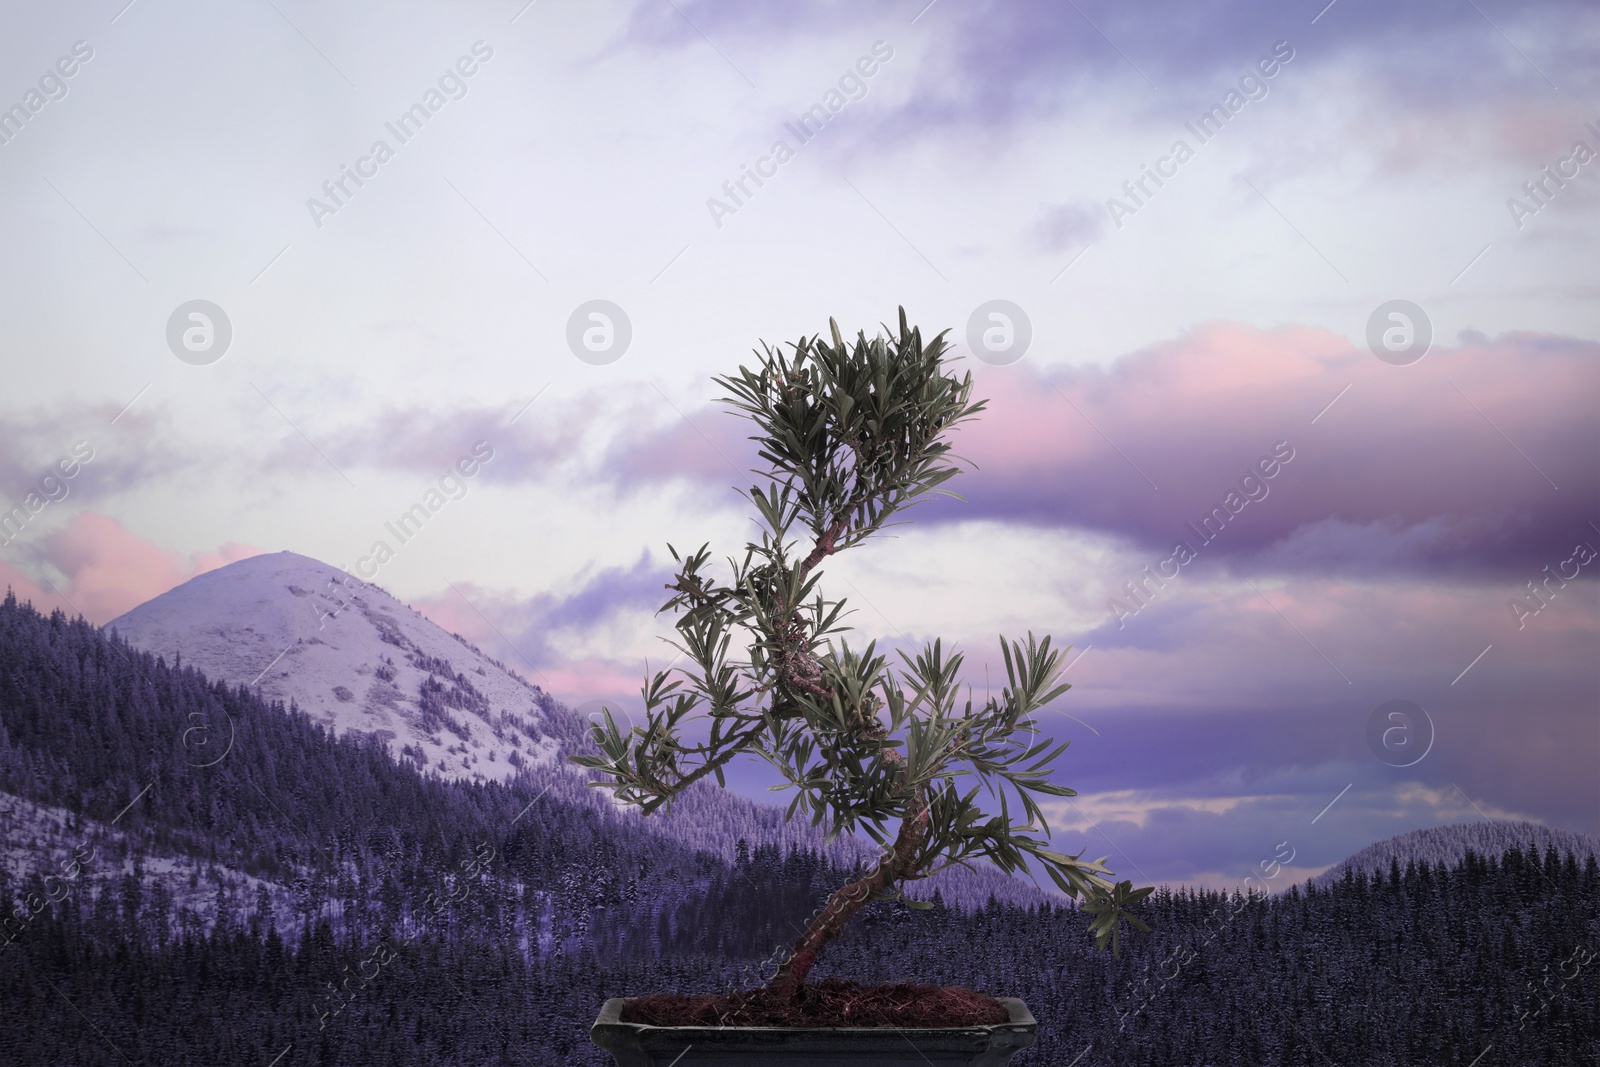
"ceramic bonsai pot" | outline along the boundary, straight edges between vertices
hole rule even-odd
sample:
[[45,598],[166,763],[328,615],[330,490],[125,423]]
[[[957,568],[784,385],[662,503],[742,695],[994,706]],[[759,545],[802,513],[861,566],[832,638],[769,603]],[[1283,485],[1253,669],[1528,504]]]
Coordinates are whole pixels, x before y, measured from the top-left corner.
[[1016,1051],[1035,1044],[1037,1023],[1021,999],[997,998],[1011,1015],[1006,1023],[950,1028],[879,1028],[667,1027],[621,1021],[626,998],[608,999],[591,1031],[592,1042],[610,1053],[618,1067],[816,1067],[1004,1067]]

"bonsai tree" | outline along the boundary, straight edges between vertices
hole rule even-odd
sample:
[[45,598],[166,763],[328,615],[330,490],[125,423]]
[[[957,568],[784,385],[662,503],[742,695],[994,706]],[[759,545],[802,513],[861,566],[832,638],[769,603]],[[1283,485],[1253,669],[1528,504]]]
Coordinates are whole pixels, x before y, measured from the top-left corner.
[[[679,569],[671,586],[678,648],[692,666],[656,672],[643,686],[644,722],[623,734],[608,710],[592,729],[598,753],[572,757],[603,776],[593,783],[649,814],[709,775],[725,786],[724,766],[747,753],[769,761],[794,792],[787,817],[804,812],[829,835],[863,832],[884,849],[868,873],[837,890],[811,921],[769,983],[774,990],[796,992],[825,947],[870,900],[899,898],[914,909],[932,905],[904,897],[900,887],[952,865],[984,860],[1008,874],[1043,870],[1066,896],[1083,899],[1098,943],[1117,949],[1122,918],[1149,930],[1126,910],[1152,890],[1112,882],[1105,864],[1048,849],[1048,827],[1035,796],[1072,797],[1076,792],[1048,780],[1052,765],[1068,745],[1039,739],[1032,715],[1070,688],[1060,681],[1062,653],[1048,638],[1000,643],[1008,685],[975,708],[970,689],[959,707],[962,657],[935,640],[893,670],[872,642],[857,650],[838,635],[845,601],[825,598],[818,588],[823,561],[881,531],[897,513],[927,496],[958,472],[949,459],[948,432],[986,407],[971,400],[972,378],[948,374],[944,332],[926,344],[900,308],[898,337],[845,342],[830,318],[831,344],[802,336],[788,356],[763,344],[758,365],[714,380],[728,392],[724,402],[753,419],[768,484],[747,490],[763,529],[722,581],[708,573],[708,546],[685,558],[669,545]],[[705,741],[684,740],[684,726],[692,720],[710,720]]]

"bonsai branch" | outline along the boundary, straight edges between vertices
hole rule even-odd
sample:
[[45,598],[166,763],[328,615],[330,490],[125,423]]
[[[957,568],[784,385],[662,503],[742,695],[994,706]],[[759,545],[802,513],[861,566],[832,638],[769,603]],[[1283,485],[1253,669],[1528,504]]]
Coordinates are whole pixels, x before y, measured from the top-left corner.
[[652,778],[647,784],[652,799],[642,802],[642,814],[648,815],[696,782],[700,780],[744,751],[748,743],[756,739],[765,729],[765,723],[759,722],[745,733],[729,735],[724,741],[725,749],[715,756],[708,756],[702,764],[694,770],[678,777],[671,785]]
[[838,518],[819,536],[810,554],[802,561],[800,575],[802,582],[823,559],[837,551],[840,546],[837,542],[840,535],[847,532],[849,528],[848,519]]
[[894,844],[867,875],[837,890],[793,945],[789,958],[780,966],[768,987],[787,995],[795,995],[827,944],[837,937],[847,923],[876,895],[882,893],[901,880],[916,873],[923,861],[921,853],[928,834],[929,813],[924,792],[920,790],[907,809]]

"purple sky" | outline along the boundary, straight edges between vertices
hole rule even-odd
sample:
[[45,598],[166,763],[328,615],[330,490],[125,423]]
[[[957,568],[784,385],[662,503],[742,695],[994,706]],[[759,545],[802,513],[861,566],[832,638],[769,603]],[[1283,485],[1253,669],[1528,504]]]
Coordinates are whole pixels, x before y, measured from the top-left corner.
[[[938,635],[966,650],[971,684],[998,677],[997,634],[1049,633],[1080,655],[1043,727],[1072,742],[1059,779],[1083,795],[1053,808],[1059,841],[1137,879],[1234,883],[1288,841],[1301,875],[1394,832],[1467,819],[1527,818],[1600,834],[1600,558],[1600,385],[1600,36],[1586,3],[1141,3],[745,3],[322,5],[141,4],[10,13],[0,25],[0,105],[27,113],[0,129],[0,347],[0,506],[53,497],[0,546],[0,577],[31,597],[104,621],[193,575],[255,552],[291,549],[359,572],[393,519],[442,485],[445,504],[371,579],[571,702],[635,703],[645,661],[664,663],[666,544],[735,554],[753,529],[735,492],[755,454],[711,385],[757,347],[840,326],[871,333],[902,304],[926,335],[946,328],[990,409],[956,437],[970,468],[889,536],[829,562],[823,589],[850,600],[862,638],[910,649]],[[1390,700],[1414,701],[1432,721],[1433,747],[1413,766],[1390,766],[1368,746],[1368,720]],[[633,341],[614,363],[587,363],[568,344],[568,318],[595,298],[623,308]],[[995,298],[1021,307],[1033,339],[1018,362],[973,360],[968,320]],[[201,298],[224,309],[233,339],[212,362],[179,360],[166,333],[180,306]],[[1378,359],[1368,335],[1395,299],[1420,306],[1433,343],[1421,360]],[[440,482],[480,442],[493,452],[471,478]],[[92,454],[67,481],[42,481],[81,442]],[[389,127],[420,102],[427,123],[402,139]],[[804,141],[793,127],[806,114],[827,119]],[[734,781],[756,793],[767,781],[755,766]]]

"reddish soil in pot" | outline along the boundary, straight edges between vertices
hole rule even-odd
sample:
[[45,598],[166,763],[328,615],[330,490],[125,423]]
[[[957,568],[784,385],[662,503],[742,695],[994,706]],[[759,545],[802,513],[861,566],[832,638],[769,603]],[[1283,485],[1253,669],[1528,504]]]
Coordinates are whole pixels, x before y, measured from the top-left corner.
[[1006,1008],[991,996],[961,987],[942,987],[905,983],[866,986],[831,977],[813,985],[802,985],[797,996],[787,997],[765,988],[719,995],[652,994],[628,1000],[621,1021],[661,1026],[829,1027],[960,1027],[1006,1023],[1010,1017]]

